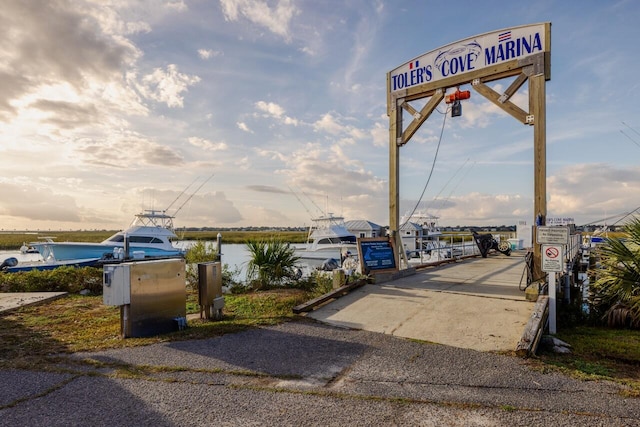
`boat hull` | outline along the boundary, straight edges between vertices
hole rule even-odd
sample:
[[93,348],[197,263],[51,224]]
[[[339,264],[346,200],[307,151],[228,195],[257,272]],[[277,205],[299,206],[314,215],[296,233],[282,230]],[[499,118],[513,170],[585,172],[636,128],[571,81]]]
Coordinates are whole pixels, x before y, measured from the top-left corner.
[[42,261],[24,262],[12,267],[8,267],[3,271],[11,273],[22,272],[37,270],[43,271],[48,270],[52,270],[61,267],[72,267],[76,268],[85,267],[90,267],[98,265],[100,260],[99,258],[90,258],[88,259],[79,259],[62,261],[48,262]]
[[[51,258],[60,261],[94,258],[98,259],[108,257],[113,255],[115,249],[125,248],[123,244],[85,243],[63,242],[47,243],[41,243],[33,244],[43,257],[45,259]],[[129,247],[129,253],[139,252],[143,252],[145,257],[169,257],[183,255],[184,251],[180,249],[176,248],[169,250],[162,248],[155,248],[141,245],[131,244]]]

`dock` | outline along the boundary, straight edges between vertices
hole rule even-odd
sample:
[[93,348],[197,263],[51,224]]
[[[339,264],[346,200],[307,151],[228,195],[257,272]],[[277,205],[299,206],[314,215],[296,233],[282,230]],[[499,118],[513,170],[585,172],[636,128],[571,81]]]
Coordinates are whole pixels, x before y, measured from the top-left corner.
[[307,314],[311,318],[331,325],[375,332],[462,348],[484,351],[508,352],[515,351],[535,307],[535,301],[527,301],[524,290],[520,290],[520,282],[525,266],[525,257],[517,251],[510,256],[494,255],[487,258],[470,258],[453,263],[419,270],[414,274],[391,281],[378,284],[368,284]]

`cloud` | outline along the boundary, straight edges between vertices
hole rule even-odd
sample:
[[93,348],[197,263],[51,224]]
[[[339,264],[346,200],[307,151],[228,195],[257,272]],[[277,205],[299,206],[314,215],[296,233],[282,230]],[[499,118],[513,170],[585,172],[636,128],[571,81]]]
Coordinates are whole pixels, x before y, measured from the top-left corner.
[[143,136],[130,132],[124,134],[114,135],[105,140],[96,140],[76,141],[75,152],[82,157],[82,161],[95,165],[99,165],[112,168],[128,168],[137,169],[149,165],[173,167],[178,167],[184,164],[184,160],[181,154],[172,148],[149,140]]
[[358,141],[366,139],[371,134],[354,126],[342,124],[341,121],[346,119],[334,116],[334,113],[325,113],[322,117],[313,124],[313,128],[317,132],[327,133],[332,136],[338,136],[342,137],[337,141],[343,144],[353,144]]
[[147,23],[143,21],[138,21],[136,22],[127,22],[125,25],[125,34],[150,33],[151,31],[151,26]]
[[68,102],[47,100],[38,100],[30,106],[45,113],[50,113],[42,121],[64,129],[73,129],[85,126],[90,126],[99,122],[101,115],[94,104],[84,104]]
[[236,122],[237,126],[239,129],[248,133],[255,133],[243,122]]
[[214,51],[210,49],[198,49],[198,54],[200,58],[206,60],[214,57],[223,55],[221,51]]
[[77,222],[81,220],[78,206],[73,198],[45,189],[35,188],[31,185],[26,186],[16,185],[9,183],[0,183],[0,199],[4,201],[0,206],[0,215],[7,216],[11,216],[34,221]]
[[[445,203],[435,202],[431,205],[427,204],[432,212],[440,216],[442,225],[486,225],[490,224],[499,225],[513,224],[515,220],[522,218],[526,219],[530,218],[533,208],[531,199],[523,197],[518,194],[490,194],[475,192],[469,193],[449,198]],[[405,201],[406,210],[412,209],[415,202]]]
[[289,194],[291,192],[283,190],[273,186],[261,185],[248,185],[247,189],[258,192],[265,193],[285,194]]
[[[1,48],[5,70],[11,70],[12,74],[23,76],[35,84],[39,83],[37,77],[45,77],[48,82],[65,80],[79,89],[90,79],[109,80],[121,69],[122,65],[135,59],[139,53],[131,44],[124,40],[100,32],[100,22],[93,16],[71,7],[65,9],[65,3],[55,2],[36,3],[17,1],[4,2],[0,15],[0,37],[3,41]],[[14,25],[16,16],[20,17],[20,25]]]
[[640,168],[636,167],[626,168],[620,168],[607,164],[597,163],[593,164],[583,164],[566,166],[548,178],[548,190],[549,195],[548,212],[554,216],[577,215],[578,212],[583,222],[590,222],[613,215],[626,213],[636,209],[640,203],[629,196],[631,194],[640,194]]
[[309,143],[286,156],[280,157],[286,166],[276,172],[286,176],[288,185],[292,187],[296,193],[299,191],[310,197],[317,208],[317,214],[327,210],[331,212],[339,212],[350,218],[364,218],[382,222],[388,212],[388,196],[386,180],[375,176],[372,172],[366,170],[357,160],[351,159],[344,153],[339,145],[335,144],[328,148],[321,145]]
[[263,116],[268,117],[272,117],[278,119],[282,123],[289,125],[298,126],[298,120],[287,116],[283,113],[285,112],[283,108],[277,104],[271,102],[259,101],[255,103],[255,107],[260,111],[267,113]]
[[189,7],[185,4],[184,0],[172,0],[164,4],[164,7],[168,9],[180,12],[185,12],[188,8]]
[[197,137],[188,137],[188,142],[192,145],[205,150],[212,151],[216,151],[227,150],[228,148],[227,144],[223,142],[219,142],[215,143],[205,139]]
[[138,89],[143,96],[156,101],[165,103],[170,107],[183,107],[184,103],[183,92],[187,91],[189,87],[199,82],[200,78],[196,76],[190,76],[179,72],[176,64],[169,64],[166,69],[156,68],[152,73],[147,75],[142,78]]
[[282,37],[286,40],[290,40],[289,27],[290,23],[293,17],[298,13],[298,9],[294,6],[292,0],[277,0],[276,5],[271,9],[266,1],[256,0],[220,0],[221,6],[226,21],[237,21],[240,17],[244,17],[251,22],[267,29],[273,33]]
[[373,127],[370,131],[373,143],[374,146],[379,147],[383,147],[388,146],[389,142],[389,134],[388,125],[384,125],[380,122],[376,122]]

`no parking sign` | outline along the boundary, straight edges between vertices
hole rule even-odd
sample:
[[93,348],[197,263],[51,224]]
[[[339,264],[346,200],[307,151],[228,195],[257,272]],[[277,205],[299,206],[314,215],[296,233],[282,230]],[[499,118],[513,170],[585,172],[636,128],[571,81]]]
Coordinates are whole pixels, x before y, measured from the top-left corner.
[[563,261],[564,245],[541,245],[542,265],[542,271],[547,272],[562,272],[564,265]]

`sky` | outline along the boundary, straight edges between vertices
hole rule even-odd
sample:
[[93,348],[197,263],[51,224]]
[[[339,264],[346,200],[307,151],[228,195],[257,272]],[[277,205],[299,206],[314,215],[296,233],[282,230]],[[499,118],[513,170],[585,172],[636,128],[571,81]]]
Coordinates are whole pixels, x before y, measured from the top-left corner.
[[[640,1],[515,1],[291,0],[3,0],[0,16],[0,230],[49,230],[122,229],[143,209],[159,209],[175,215],[176,227],[305,226],[324,212],[389,225],[389,149],[386,74],[413,58],[453,42],[500,29],[551,21],[551,80],[547,82],[547,216],[573,218],[578,225],[607,220],[612,223],[640,206],[640,86],[639,79]],[[517,122],[467,85],[459,89],[472,91],[460,117],[449,117],[444,102],[400,151],[400,215],[417,208],[438,216],[440,225],[514,225],[521,221],[533,224],[533,128]],[[512,100],[526,108],[526,83]],[[488,84],[499,93],[511,83],[506,78]]]

